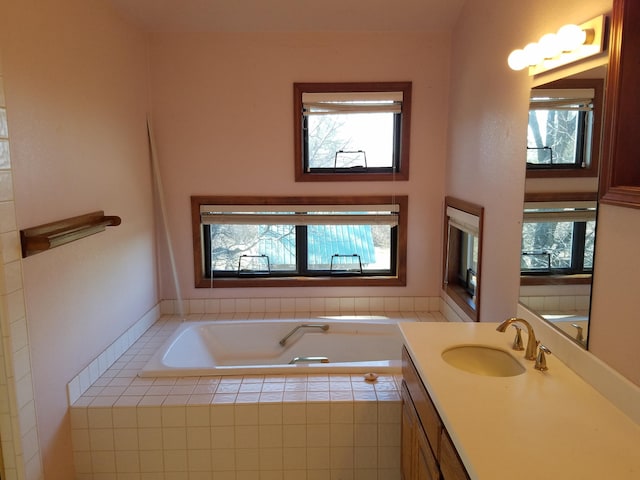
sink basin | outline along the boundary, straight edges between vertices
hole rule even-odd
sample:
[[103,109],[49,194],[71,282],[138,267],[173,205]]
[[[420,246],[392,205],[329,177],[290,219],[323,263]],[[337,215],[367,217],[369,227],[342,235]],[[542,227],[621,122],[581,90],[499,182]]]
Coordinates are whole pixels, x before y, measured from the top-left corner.
[[489,346],[481,345],[462,345],[449,348],[442,352],[442,359],[449,364],[457,368],[473,374],[498,377],[506,377],[519,375],[525,372],[525,368],[520,364],[516,358],[509,353],[503,350]]

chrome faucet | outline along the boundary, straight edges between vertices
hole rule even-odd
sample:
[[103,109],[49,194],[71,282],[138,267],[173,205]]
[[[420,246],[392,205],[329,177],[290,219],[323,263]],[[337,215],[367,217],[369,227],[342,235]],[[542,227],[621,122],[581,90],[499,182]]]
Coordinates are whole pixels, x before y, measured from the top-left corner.
[[540,344],[539,352],[536,358],[536,362],[534,368],[541,371],[545,371],[548,370],[545,354],[551,354],[551,351],[544,345]]
[[525,352],[525,358],[529,360],[536,360],[536,353],[538,342],[535,336],[534,330],[530,324],[525,319],[513,317],[506,320],[501,323],[496,329],[498,331],[504,333],[509,326],[516,322],[523,324],[527,329],[528,337],[527,344]]
[[577,341],[583,343],[584,343],[583,327],[575,323],[573,323],[570,325],[577,329],[576,338]]

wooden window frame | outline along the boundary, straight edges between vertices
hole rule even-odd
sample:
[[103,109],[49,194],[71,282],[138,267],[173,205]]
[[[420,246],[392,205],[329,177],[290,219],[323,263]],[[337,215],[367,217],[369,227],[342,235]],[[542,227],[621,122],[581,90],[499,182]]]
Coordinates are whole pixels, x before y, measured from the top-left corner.
[[[249,196],[191,196],[191,207],[195,288],[272,287],[303,287],[326,286],[406,286],[407,263],[407,232],[408,196],[353,196],[347,197],[319,196],[307,197],[295,196],[289,197],[271,196],[267,197]],[[212,278],[205,277],[204,264],[204,244],[202,236],[202,225],[200,215],[200,206],[209,204],[228,205],[320,205],[324,204],[347,205],[385,204],[394,203],[400,206],[398,217],[398,230],[396,248],[396,274],[388,276],[372,275],[351,276],[347,277],[313,276],[300,276],[253,278],[232,277]]]
[[[294,83],[293,87],[294,97],[294,107],[293,111],[294,123],[294,169],[296,182],[351,181],[407,181],[409,177],[412,82],[347,82],[345,83]],[[393,167],[396,171],[390,172],[337,172],[333,173],[319,172],[305,172],[303,148],[304,146],[302,108],[302,93],[309,93],[372,92],[392,92],[394,91],[402,91],[403,95],[400,140],[398,159],[399,165]]]

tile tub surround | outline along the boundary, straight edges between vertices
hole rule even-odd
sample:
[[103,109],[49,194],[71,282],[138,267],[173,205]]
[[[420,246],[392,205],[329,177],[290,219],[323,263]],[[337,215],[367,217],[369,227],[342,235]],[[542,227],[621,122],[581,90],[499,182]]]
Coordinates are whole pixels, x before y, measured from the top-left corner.
[[[203,383],[185,385],[177,378],[175,385],[156,385],[176,391],[224,391],[220,394],[198,393],[177,395],[189,398],[186,404],[173,404],[169,395],[162,405],[113,406],[109,407],[72,406],[71,415],[76,480],[112,479],[116,480],[147,479],[282,479],[309,480],[330,478],[396,480],[400,479],[400,402],[395,378],[382,379],[379,385],[384,400],[357,400],[358,382],[343,377],[334,379],[286,378],[284,382],[271,382],[272,378],[232,378],[215,383],[215,379],[205,379]],[[280,393],[269,391],[272,386],[277,390],[303,388],[313,389],[315,384],[329,384],[340,395],[352,396],[355,400],[313,401],[313,390],[307,391],[307,401],[289,401]],[[230,391],[251,390],[255,387],[284,400],[252,400],[252,393],[225,393]],[[362,393],[364,398],[377,391],[372,387]],[[220,403],[206,401],[218,394]]]
[[370,314],[384,312],[401,313],[414,312],[436,312],[440,310],[440,297],[408,296],[395,297],[391,296],[383,297],[273,297],[193,299],[185,299],[181,301],[173,299],[162,300],[160,306],[162,314],[168,315],[181,313],[186,315],[195,314],[254,314],[261,315],[265,313],[295,316],[303,315],[338,314]]
[[[185,479],[328,479],[332,478],[388,480],[399,479],[400,411],[400,375],[381,375],[375,384],[366,382],[362,375],[327,374],[317,375],[280,375],[139,378],[137,372],[180,324],[180,318],[164,316],[150,328],[74,402],[70,409],[76,477],[80,480]],[[443,320],[438,313],[404,313],[397,317],[426,321]],[[201,316],[205,320],[229,319],[229,314]]]

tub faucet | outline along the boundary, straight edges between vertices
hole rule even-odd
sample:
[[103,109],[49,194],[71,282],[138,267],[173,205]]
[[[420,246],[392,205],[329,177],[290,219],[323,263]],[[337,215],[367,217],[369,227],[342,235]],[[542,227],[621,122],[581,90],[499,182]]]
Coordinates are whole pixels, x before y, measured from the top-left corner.
[[527,329],[528,335],[528,339],[526,348],[525,353],[525,358],[529,360],[536,360],[536,353],[538,342],[535,336],[534,331],[531,325],[525,319],[513,317],[506,320],[501,323],[496,329],[498,331],[504,333],[508,327],[512,324],[516,322],[523,324]]
[[278,342],[281,346],[285,346],[287,340],[297,331],[302,328],[317,328],[326,331],[330,328],[328,324],[300,324],[294,328]]

